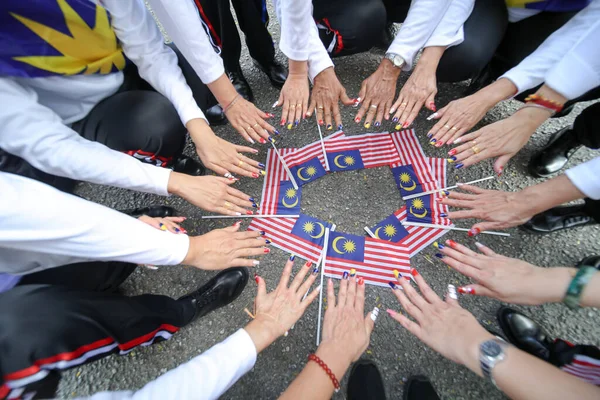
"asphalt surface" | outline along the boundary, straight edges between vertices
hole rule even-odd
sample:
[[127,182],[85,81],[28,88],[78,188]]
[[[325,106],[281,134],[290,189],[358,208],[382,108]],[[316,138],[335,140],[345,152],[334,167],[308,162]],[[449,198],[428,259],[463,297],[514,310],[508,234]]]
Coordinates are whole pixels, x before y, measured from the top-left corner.
[[[251,306],[255,293],[255,284],[251,280],[240,298],[232,304],[209,315],[184,328],[169,341],[136,350],[126,356],[114,356],[65,372],[58,395],[65,398],[88,395],[99,391],[134,389],[201,353],[247,324],[250,319],[242,310]],[[499,399],[505,397],[491,384],[481,379],[465,368],[448,361],[424,345],[383,312],[377,322],[368,350],[363,354],[377,363],[384,377],[388,399],[401,399],[405,380],[411,375],[422,374],[430,378],[441,397],[447,399]],[[362,227],[378,222],[403,205],[388,167],[328,175],[309,185],[303,191],[302,212],[323,219],[334,221],[340,231],[363,235]],[[275,399],[303,368],[307,355],[315,350],[317,307],[315,302],[286,338],[281,338],[260,355],[255,367],[222,396],[226,399]],[[501,254],[525,260],[539,266],[572,265],[585,256],[597,253],[600,239],[600,227],[590,226],[537,237],[512,228],[510,238],[484,237],[478,238]],[[118,209],[160,204],[173,206],[188,219],[183,225],[191,235],[201,235],[213,229],[225,227],[230,221],[202,222],[199,217],[207,213],[175,197],[167,198],[108,187],[81,184],[77,193],[93,201]],[[516,307],[539,320],[553,337],[560,337],[575,343],[600,344],[600,315],[597,309],[585,309],[574,312],[559,304],[536,307]],[[151,293],[177,297],[199,286],[215,274],[181,266],[165,266],[155,271],[140,267],[125,283],[122,288],[127,295]],[[514,191],[542,181],[527,176],[526,165],[529,159],[546,141],[549,134],[571,123],[585,105],[578,105],[575,111],[565,118],[551,120],[542,126],[525,147],[510,163],[502,179],[484,182],[481,187]],[[358,93],[361,81],[377,68],[381,55],[371,52],[335,60],[337,74],[351,97]],[[410,260],[439,295],[444,295],[447,284],[463,285],[469,281],[433,258],[434,249],[428,248]],[[245,47],[241,62],[244,73],[254,92],[258,106],[267,111],[279,95],[262,72],[253,67]],[[462,306],[474,314],[485,327],[501,332],[494,316],[501,302],[484,298],[463,296],[460,300]],[[284,132],[278,143],[280,147],[300,147],[319,139],[314,119],[302,123],[298,129]],[[275,247],[262,261],[258,272],[272,289],[275,285],[288,255]],[[389,289],[369,286],[367,290],[366,310],[377,306],[382,310],[400,307]],[[491,160],[469,168],[448,172],[449,184],[481,178],[493,173]],[[429,157],[444,157],[448,149],[429,146],[423,136],[433,124],[424,119],[429,114],[424,110],[413,124]],[[436,103],[439,107],[460,96],[467,83],[457,84],[440,84]],[[508,116],[517,106],[509,101],[499,105],[488,114],[480,126]],[[355,108],[345,108],[342,112],[346,134],[366,133],[365,129],[353,123]],[[243,179],[236,187],[252,196],[260,197],[263,179]],[[241,137],[228,125],[213,128],[217,135],[235,143],[242,143]],[[570,161],[569,166],[574,166],[599,154],[582,148]],[[474,247],[474,241],[461,232],[451,232],[444,237]],[[265,160],[267,146],[256,146],[262,150],[255,158]],[[276,39],[278,28],[275,20],[269,28]],[[185,153],[195,156],[189,143]],[[459,221],[458,226],[470,226],[468,221]],[[433,262],[427,261],[423,255],[429,255]],[[303,261],[296,261],[296,271]],[[279,51],[277,58],[285,61]],[[347,376],[341,384],[345,389]],[[344,398],[340,392],[334,398]],[[407,78],[403,73],[401,83]]]

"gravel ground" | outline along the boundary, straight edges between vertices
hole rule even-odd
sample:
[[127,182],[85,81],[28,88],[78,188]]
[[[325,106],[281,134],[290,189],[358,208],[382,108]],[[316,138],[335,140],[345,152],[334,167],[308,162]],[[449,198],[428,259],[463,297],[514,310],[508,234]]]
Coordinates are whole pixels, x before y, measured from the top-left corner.
[[[65,373],[58,394],[64,398],[87,395],[102,390],[136,389],[165,372],[194,357],[227,337],[249,321],[243,308],[252,305],[256,286],[251,282],[238,300],[183,329],[169,341],[135,351],[126,356],[113,356]],[[443,399],[499,399],[504,397],[495,387],[464,368],[450,362],[426,347],[383,313],[378,321],[365,356],[377,362],[384,377],[388,398],[400,398],[406,378],[415,374],[428,375]],[[302,212],[336,222],[340,231],[363,235],[362,227],[379,221],[401,206],[391,172],[387,167],[329,175],[303,189]],[[312,304],[288,337],[280,339],[259,356],[255,367],[222,397],[228,399],[275,399],[303,368],[307,355],[315,350],[317,304]],[[480,239],[500,253],[542,266],[572,265],[585,256],[596,253],[600,235],[600,228],[592,226],[544,236],[533,236],[512,228],[510,238],[488,237]],[[198,218],[205,213],[176,197],[166,198],[114,188],[82,184],[78,189],[79,194],[93,201],[115,208],[129,208],[157,204],[171,205],[189,219],[183,224],[192,236],[226,226],[226,222],[203,222]],[[551,335],[577,343],[600,344],[600,314],[595,308],[572,312],[561,304],[536,307],[515,307],[532,315],[546,327]],[[124,284],[125,294],[132,295],[151,293],[179,296],[199,286],[214,274],[187,267],[163,267],[156,271],[140,268]],[[510,163],[502,179],[484,182],[483,187],[512,191],[540,182],[527,175],[526,162],[544,144],[549,134],[571,123],[586,105],[580,104],[568,117],[551,120],[542,126],[527,145]],[[381,56],[374,52],[335,60],[337,74],[351,97],[358,93],[361,81],[376,69]],[[468,280],[437,261],[431,263],[422,256],[434,254],[434,249],[425,249],[411,261],[439,295],[444,294],[447,284],[464,285]],[[245,48],[241,61],[243,70],[254,92],[258,106],[268,110],[278,96],[278,91],[271,86],[265,75],[253,66]],[[500,302],[485,298],[461,297],[461,304],[478,318],[484,326],[500,331],[494,316]],[[297,130],[284,133],[279,141],[279,147],[300,147],[316,140],[319,136],[312,120],[302,123]],[[276,249],[262,260],[258,273],[265,278],[269,288],[274,288],[288,254]],[[388,288],[367,287],[366,310],[376,306],[382,309],[399,307]],[[471,180],[493,174],[492,163],[488,161],[460,171],[449,170],[448,183]],[[440,84],[436,104],[441,106],[460,96],[465,84]],[[490,112],[480,126],[508,116],[517,107],[515,102],[504,102]],[[353,123],[354,109],[346,108],[342,113],[347,135],[366,133],[363,128]],[[260,196],[263,180],[243,179],[237,187],[252,196]],[[241,143],[241,138],[229,125],[214,128],[219,136],[235,143]],[[427,113],[422,112],[413,126],[421,138],[433,124],[425,120]],[[572,167],[598,154],[585,149],[578,152],[568,165]],[[474,247],[474,242],[463,233],[451,231],[446,237]],[[444,157],[446,150],[425,146],[427,156]],[[263,146],[256,159],[265,160],[267,146]],[[277,39],[278,26],[273,22],[270,28]],[[193,147],[189,143],[185,153],[194,156]],[[340,392],[334,398],[344,398]],[[470,226],[468,221],[458,225]]]

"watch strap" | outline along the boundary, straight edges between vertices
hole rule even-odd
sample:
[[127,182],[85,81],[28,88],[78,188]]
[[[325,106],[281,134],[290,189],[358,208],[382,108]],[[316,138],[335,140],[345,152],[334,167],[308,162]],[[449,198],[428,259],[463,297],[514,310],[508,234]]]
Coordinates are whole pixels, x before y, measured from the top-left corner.
[[591,279],[598,271],[595,267],[587,266],[581,266],[571,281],[568,288],[563,301],[564,304],[571,309],[578,309],[580,306],[580,298],[584,289]]

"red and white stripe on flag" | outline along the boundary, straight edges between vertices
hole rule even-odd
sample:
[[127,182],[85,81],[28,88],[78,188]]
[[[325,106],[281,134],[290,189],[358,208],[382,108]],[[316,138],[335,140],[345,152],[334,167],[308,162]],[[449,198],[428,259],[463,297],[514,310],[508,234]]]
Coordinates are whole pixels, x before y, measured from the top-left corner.
[[403,246],[398,244],[383,240],[368,237],[365,238],[364,255],[364,262],[327,257],[326,264],[324,272],[326,276],[334,278],[341,279],[344,272],[353,268],[356,269],[358,275],[364,279],[366,283],[381,286],[388,286],[388,282],[397,280],[392,272],[396,270],[404,275],[409,275],[411,271],[409,250]]
[[416,172],[419,176],[419,180],[423,183],[432,182],[436,181],[431,171],[431,167],[416,135],[413,129],[394,132],[390,134],[391,137],[400,159],[398,162],[402,165],[412,165]]
[[561,366],[561,369],[587,382],[596,385],[600,385],[600,360],[588,356],[577,354],[574,358],[571,363]]
[[[279,186],[281,181],[289,180],[289,177],[276,153],[273,149],[268,149],[265,167],[267,174],[264,180],[260,208],[261,214],[275,214],[277,210],[277,205],[279,197]],[[282,157],[287,154],[294,152],[297,149],[289,148],[281,148],[283,149],[278,149]]]
[[[284,156],[282,155],[288,167],[291,168],[313,159],[316,155],[325,169],[325,161],[320,140],[288,153]],[[344,137],[344,131],[338,131],[324,138],[325,143],[338,138]]]
[[337,152],[351,150],[359,150],[365,168],[371,168],[388,165],[400,162],[400,158],[389,133],[371,133],[355,136],[346,136],[328,141],[325,145],[327,152]]

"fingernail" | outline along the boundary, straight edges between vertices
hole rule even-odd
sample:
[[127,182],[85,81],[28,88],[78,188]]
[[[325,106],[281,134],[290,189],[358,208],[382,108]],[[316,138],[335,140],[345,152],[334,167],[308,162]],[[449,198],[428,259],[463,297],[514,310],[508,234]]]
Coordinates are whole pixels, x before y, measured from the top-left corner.
[[265,113],[267,114],[267,118],[273,118],[274,116],[274,114],[270,113]]
[[356,122],[354,123],[360,123],[361,119],[360,117],[356,117],[354,121]]
[[447,162],[452,164],[453,163],[456,161],[451,158],[449,158],[445,160],[447,161]]
[[258,266],[260,263],[261,262],[257,260],[253,260],[253,264],[256,266]]
[[264,138],[260,138],[259,141],[259,143],[264,144],[266,143],[266,140]]
[[280,135],[280,132],[278,130],[274,130],[274,132],[276,135]]
[[392,120],[392,122],[397,123],[399,119],[398,117],[394,117]]
[[435,139],[431,139],[430,141],[430,145],[431,143],[432,145],[436,143],[437,141],[437,139],[433,138]]
[[359,285],[363,285],[364,283],[364,279],[361,277],[360,276],[357,280],[357,282]]
[[436,111],[436,107],[434,103],[432,101],[430,104],[430,109],[435,112]]
[[266,165],[262,163],[259,163],[258,166],[259,168],[264,169],[266,168]]
[[294,122],[294,126],[297,127],[299,124],[299,120],[297,120]]
[[432,133],[428,133],[427,136],[428,138],[432,138],[433,134]]
[[382,124],[378,121],[376,121],[374,125],[376,127],[378,127]]
[[313,275],[317,275],[319,272],[319,267],[315,267],[312,272]]
[[444,255],[440,253],[436,253],[435,256],[438,258],[442,259],[444,256]]
[[343,274],[343,278],[344,280],[348,279],[349,274],[348,273],[346,270]]
[[389,283],[388,281],[388,285],[394,290],[398,288],[397,287],[395,283],[390,281]]
[[397,130],[399,130],[403,127],[399,124],[397,124],[394,129]]
[[247,210],[246,213],[246,215],[253,215],[253,211]]
[[277,101],[273,103],[272,108],[273,108],[277,107],[278,103],[278,101]]
[[437,143],[436,146],[437,147],[439,148],[440,147],[445,144],[443,143],[445,142],[441,141]]
[[409,126],[410,124],[407,120],[402,126],[405,128]]
[[468,231],[468,235],[469,237],[473,237],[479,234],[482,231],[478,228],[473,228]]
[[414,268],[411,268],[411,272],[410,272],[413,277],[415,277],[419,275],[418,271]]
[[356,275],[356,271],[353,267],[350,271],[350,277],[354,277]]
[[473,288],[469,287],[459,287],[458,290],[459,293],[464,294],[475,294],[475,290]]
[[457,158],[456,156],[452,156],[451,155],[450,160],[452,160],[452,162],[454,162],[458,159]]
[[455,168],[458,169],[462,168],[464,166],[463,163],[459,163],[457,164],[456,164]]
[[397,313],[394,311],[390,309],[387,309],[386,312],[391,316],[395,316]]
[[251,144],[255,144],[255,141],[251,138],[249,136],[248,140]]
[[280,122],[280,126],[284,126],[286,124],[286,120],[282,118]]
[[371,313],[371,316],[370,316],[373,322],[376,322],[377,318],[379,314],[379,310],[378,307],[374,307],[374,308]]
[[389,112],[390,115],[394,114],[396,111],[396,109],[392,107]]
[[249,202],[256,203],[255,199],[252,197],[247,200],[251,201]]
[[261,236],[265,236],[266,234],[266,232],[264,231],[259,231],[259,233]]
[[264,248],[264,253],[270,253],[271,250],[268,248]]
[[261,170],[260,173],[260,175],[264,176],[263,177],[267,175],[265,174],[267,174],[265,170]]
[[448,296],[453,299],[456,300],[458,299],[456,288],[454,285],[450,284],[448,286]]
[[180,229],[176,227],[175,230],[176,233],[180,233],[182,231]]
[[163,223],[159,223],[159,229],[165,231],[167,230],[166,224],[165,226]]
[[259,283],[260,278],[256,273],[254,276],[254,279],[257,284]]
[[323,125],[324,123],[324,121],[322,120],[318,120],[318,125]]
[[457,138],[456,141],[455,139],[453,143],[456,144],[461,143],[462,141],[462,137]]
[[259,177],[258,173],[252,173],[252,177],[254,178],[258,178]]
[[480,242],[475,242],[475,244],[478,248],[485,247],[487,246],[485,245]]
[[305,119],[310,117],[311,116],[310,112],[307,112],[304,116]]
[[497,176],[501,176],[503,172],[504,167],[502,166],[501,165],[498,169]]
[[271,244],[273,242],[271,240],[267,239],[265,239],[265,243],[267,244]]
[[354,104],[353,107],[357,107],[360,103],[362,99],[359,97],[358,97],[354,100]]
[[365,123],[364,126],[364,128],[368,128],[366,129],[370,128],[371,124],[369,123]]
[[342,130],[343,129],[343,125],[341,124],[338,125],[338,130]]
[[242,222],[242,220],[239,220],[235,222],[234,225],[235,226],[237,226],[241,224]]
[[239,216],[242,215],[240,212],[236,212],[235,215]]
[[453,156],[456,154],[457,154],[457,149],[453,149],[449,151],[448,154],[448,155]]
[[312,262],[311,261],[308,261],[305,263],[305,267],[310,268],[312,266]]
[[457,246],[457,243],[454,241],[450,239],[449,238],[446,242],[449,246],[453,248]]
[[296,256],[293,254],[291,254],[289,258],[290,261],[294,261]]
[[332,125],[330,124],[327,125],[327,130],[332,130]]
[[433,246],[438,249],[440,250],[445,248],[445,246],[443,244],[439,243],[437,241],[433,243]]
[[447,218],[448,214],[447,216],[447,213],[440,213],[440,216],[443,218]]
[[398,279],[400,275],[399,271],[397,270],[393,270],[393,273],[395,277],[396,278]]
[[277,142],[270,136],[269,135],[267,139],[272,143],[274,144]]
[[186,230],[182,228],[182,233],[187,234],[188,233],[187,230]]
[[441,195],[445,197],[449,196],[450,192],[446,190],[442,190],[440,193]]

